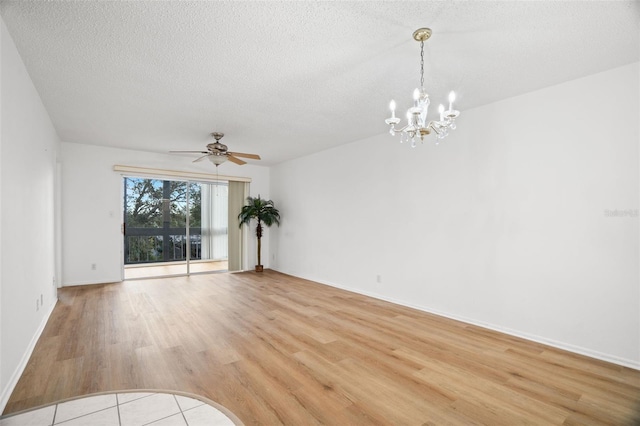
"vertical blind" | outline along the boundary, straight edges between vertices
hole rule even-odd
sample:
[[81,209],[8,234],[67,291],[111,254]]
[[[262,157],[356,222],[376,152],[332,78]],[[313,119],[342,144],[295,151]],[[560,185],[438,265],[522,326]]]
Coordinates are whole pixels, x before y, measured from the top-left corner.
[[245,231],[245,227],[240,228],[238,217],[248,195],[248,182],[229,181],[228,200],[228,222],[229,226],[228,237],[229,241],[228,264],[228,271],[235,271],[242,270],[245,268],[244,253],[244,245],[246,238]]

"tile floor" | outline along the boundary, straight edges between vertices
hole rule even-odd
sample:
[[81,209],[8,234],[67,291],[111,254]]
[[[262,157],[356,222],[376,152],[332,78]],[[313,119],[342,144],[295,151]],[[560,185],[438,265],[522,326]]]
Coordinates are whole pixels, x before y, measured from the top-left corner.
[[90,396],[59,403],[15,415],[11,415],[0,418],[0,426],[49,426],[53,425],[78,426],[195,426],[206,425],[227,426],[242,425],[237,418],[233,420],[219,409],[198,399],[170,393],[140,392],[126,392]]

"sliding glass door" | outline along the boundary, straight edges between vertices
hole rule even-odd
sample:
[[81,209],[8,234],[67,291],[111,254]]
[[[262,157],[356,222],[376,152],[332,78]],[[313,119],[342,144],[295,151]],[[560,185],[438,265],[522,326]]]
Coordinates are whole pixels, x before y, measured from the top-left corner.
[[128,279],[190,274],[227,269],[227,183],[215,183],[195,182],[137,177],[124,177],[124,278]]

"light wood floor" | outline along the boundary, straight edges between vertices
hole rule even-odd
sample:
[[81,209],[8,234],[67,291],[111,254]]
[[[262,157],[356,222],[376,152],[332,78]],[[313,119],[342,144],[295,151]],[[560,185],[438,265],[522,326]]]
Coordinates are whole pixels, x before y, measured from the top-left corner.
[[138,388],[174,390],[198,394],[224,405],[247,424],[332,425],[386,424],[401,425],[440,424],[485,424],[496,425],[535,424],[637,424],[640,398],[640,372],[399,306],[266,270],[262,273],[213,274],[61,289],[59,302],[4,412],[8,413],[87,393]]

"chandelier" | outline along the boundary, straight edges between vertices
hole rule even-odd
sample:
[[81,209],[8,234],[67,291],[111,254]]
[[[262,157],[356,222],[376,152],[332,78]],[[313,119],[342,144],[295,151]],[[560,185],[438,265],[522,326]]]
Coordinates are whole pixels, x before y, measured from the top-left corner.
[[413,33],[413,38],[420,43],[421,56],[420,67],[420,87],[415,89],[413,95],[413,106],[406,112],[407,123],[404,127],[395,128],[402,120],[395,115],[396,104],[394,100],[390,101],[391,117],[384,121],[390,126],[389,133],[393,136],[400,132],[401,136],[400,143],[411,141],[411,147],[415,147],[417,140],[424,141],[424,136],[434,133],[436,137],[436,145],[441,140],[448,136],[450,130],[454,130],[456,127],[455,119],[459,116],[459,111],[453,109],[453,103],[455,99],[455,93],[451,91],[448,98],[449,102],[448,110],[445,110],[444,104],[439,104],[439,120],[434,120],[427,122],[427,118],[428,108],[430,104],[429,96],[424,89],[424,42],[429,39],[432,33],[431,29],[427,28],[420,28]]

